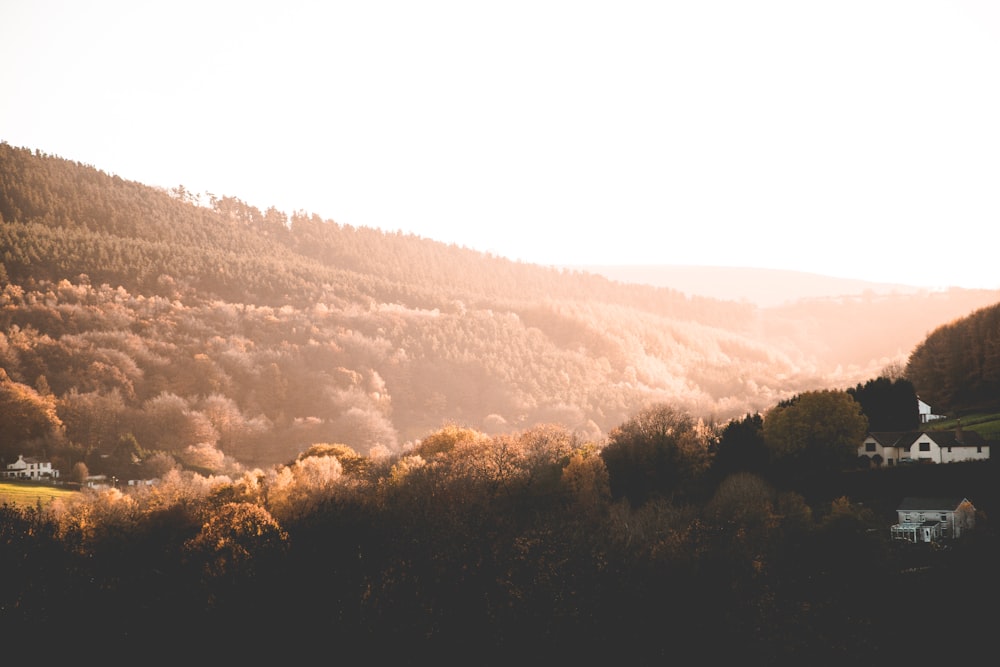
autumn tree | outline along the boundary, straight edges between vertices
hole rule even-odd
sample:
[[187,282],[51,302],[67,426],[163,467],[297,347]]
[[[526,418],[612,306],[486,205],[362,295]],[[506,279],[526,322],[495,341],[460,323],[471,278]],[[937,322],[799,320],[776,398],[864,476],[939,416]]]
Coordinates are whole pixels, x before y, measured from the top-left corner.
[[74,463],[70,472],[69,477],[70,481],[80,484],[84,483],[89,475],[89,471],[86,465],[82,460],[78,462]]
[[62,435],[63,425],[57,413],[55,398],[51,396],[42,396],[32,387],[11,380],[4,369],[0,368],[0,415],[3,415],[3,427],[0,431],[0,458],[15,458],[19,454],[33,451],[36,446],[46,438]]
[[189,557],[201,564],[205,576],[211,579],[220,578],[235,580],[252,576],[269,561],[272,561],[286,551],[288,535],[266,509],[254,503],[227,503],[208,516],[199,534],[185,543],[184,548]]
[[861,407],[847,392],[835,390],[819,390],[805,392],[773,408],[764,418],[763,435],[772,462],[781,472],[815,474],[842,470],[856,458],[858,445],[862,442],[868,429],[868,421],[862,412]]
[[569,503],[574,510],[583,517],[593,520],[600,516],[608,507],[611,497],[608,472],[603,459],[594,447],[586,447],[577,450],[571,455],[561,473],[561,481],[569,497]]
[[654,497],[672,498],[677,494],[693,490],[695,484],[707,469],[711,459],[709,452],[710,438],[706,428],[688,414],[665,404],[660,404],[641,411],[612,431],[602,455],[608,471],[612,493],[616,497],[627,497],[634,503],[642,503]]

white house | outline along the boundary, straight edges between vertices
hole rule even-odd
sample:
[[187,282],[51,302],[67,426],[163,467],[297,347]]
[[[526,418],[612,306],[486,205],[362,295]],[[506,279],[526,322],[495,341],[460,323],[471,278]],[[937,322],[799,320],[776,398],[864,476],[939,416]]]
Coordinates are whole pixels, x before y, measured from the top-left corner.
[[858,449],[858,456],[866,456],[876,466],[893,466],[901,463],[918,462],[948,463],[962,461],[981,460],[990,459],[990,445],[981,435],[973,431],[963,432],[960,424],[955,430],[937,431],[877,432],[870,432]]
[[930,405],[918,398],[917,400],[920,423],[928,423],[928,422],[944,418],[944,416],[935,414],[933,413]]
[[890,527],[892,539],[914,542],[934,542],[939,540],[958,539],[964,532],[975,528],[976,509],[967,498],[932,498],[908,497],[903,499],[897,509],[897,524]]
[[58,469],[53,469],[51,462],[42,460],[32,457],[25,458],[23,455],[19,455],[17,461],[6,465],[6,470],[0,470],[0,476],[7,478],[32,480],[36,481],[53,479],[59,477],[59,473]]

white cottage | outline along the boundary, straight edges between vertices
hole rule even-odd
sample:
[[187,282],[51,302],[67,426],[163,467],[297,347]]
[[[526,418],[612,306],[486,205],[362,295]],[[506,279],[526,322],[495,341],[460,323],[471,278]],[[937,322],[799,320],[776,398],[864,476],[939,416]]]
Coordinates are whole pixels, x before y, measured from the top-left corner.
[[59,473],[58,469],[53,469],[51,462],[32,457],[25,458],[23,455],[19,455],[17,461],[6,465],[6,469],[0,470],[0,474],[3,478],[32,480],[36,481],[53,479],[59,477]]
[[903,540],[916,543],[923,542],[935,542],[941,540],[958,539],[965,532],[975,527],[976,509],[967,498],[936,498],[906,497],[897,508],[897,524],[891,527],[891,537],[896,540]]
[[858,457],[866,457],[876,466],[893,466],[902,463],[916,462],[943,463],[990,459],[990,444],[979,434],[973,431],[964,432],[959,425],[955,430],[939,431],[870,432],[858,449]]

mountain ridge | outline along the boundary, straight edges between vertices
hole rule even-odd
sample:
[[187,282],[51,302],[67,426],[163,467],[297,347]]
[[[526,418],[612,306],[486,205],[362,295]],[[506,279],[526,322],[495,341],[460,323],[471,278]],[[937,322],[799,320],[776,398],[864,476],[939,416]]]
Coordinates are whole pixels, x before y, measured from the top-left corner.
[[590,265],[565,265],[567,269],[589,271],[620,282],[668,287],[692,296],[699,296],[739,302],[749,302],[764,308],[784,305],[805,299],[848,297],[869,293],[875,295],[928,293],[941,290],[898,283],[877,282],[795,270],[737,266],[625,264],[594,264]]

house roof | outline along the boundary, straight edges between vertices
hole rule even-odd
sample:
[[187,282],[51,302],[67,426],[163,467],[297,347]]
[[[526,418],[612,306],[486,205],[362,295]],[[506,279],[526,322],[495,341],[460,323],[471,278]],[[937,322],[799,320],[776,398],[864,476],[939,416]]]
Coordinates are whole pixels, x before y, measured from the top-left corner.
[[[885,447],[893,447],[908,433],[914,434],[914,432],[885,431],[881,432],[870,432],[868,435],[876,440],[880,444]],[[914,441],[916,436],[914,435]]]
[[949,511],[956,510],[962,503],[967,502],[968,498],[950,497],[905,497],[900,503],[897,511]]
[[940,446],[958,447],[965,446],[983,446],[987,444],[984,438],[978,433],[974,431],[958,430],[950,431],[930,431],[924,432]]
[[965,430],[951,430],[943,431],[927,430],[925,431],[912,431],[872,432],[868,434],[884,447],[900,447],[908,448],[922,436],[926,435],[940,447],[973,447],[988,446],[988,442],[977,432]]

